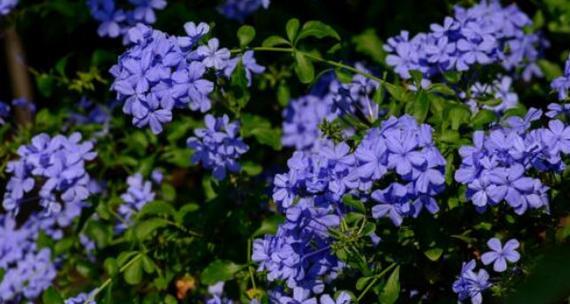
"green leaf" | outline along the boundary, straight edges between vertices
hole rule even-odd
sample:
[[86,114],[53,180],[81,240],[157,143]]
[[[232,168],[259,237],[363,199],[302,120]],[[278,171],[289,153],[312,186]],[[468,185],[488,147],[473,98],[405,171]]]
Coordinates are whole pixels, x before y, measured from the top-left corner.
[[64,78],[66,77],[66,73],[65,71],[69,57],[70,56],[66,56],[58,60],[58,61],[55,65],[55,70],[60,76]]
[[290,45],[290,43],[284,38],[280,36],[274,35],[272,36],[270,36],[263,41],[262,46],[265,47],[273,47],[281,45]]
[[427,117],[428,112],[430,107],[430,101],[426,92],[422,90],[417,95],[416,100],[412,103],[411,104],[411,113],[418,121],[423,123]]
[[432,248],[424,252],[425,256],[429,259],[434,262],[438,260],[440,260],[439,259],[443,253],[443,249],[439,248]]
[[374,277],[362,277],[358,279],[356,285],[356,289],[359,291],[364,289],[369,283],[373,278]]
[[259,129],[259,128],[252,131],[253,135],[260,144],[263,144],[271,147],[275,150],[279,150],[282,148],[281,139],[281,130],[277,128],[273,129]]
[[468,122],[471,116],[471,114],[470,110],[466,106],[460,105],[454,105],[449,111],[449,115],[448,115],[451,126],[453,130],[458,130],[461,125]]
[[236,264],[230,261],[216,260],[207,266],[201,274],[201,280],[203,284],[207,285],[211,285],[221,281],[227,281],[232,279],[237,272],[244,268],[244,266]]
[[355,45],[356,51],[365,55],[369,56],[375,63],[384,64],[385,60],[386,54],[382,47],[383,43],[382,42],[376,33],[374,29],[370,28],[358,35],[353,37],[352,41]]
[[457,71],[448,71],[443,74],[444,78],[449,82],[453,84],[454,84],[458,83],[461,79],[462,75],[462,73]]
[[497,115],[492,111],[486,109],[482,109],[472,118],[471,123],[474,129],[482,129],[492,122],[496,120],[497,119]]
[[227,97],[229,101],[230,109],[237,115],[239,115],[242,109],[246,106],[249,101],[251,96],[249,90],[247,77],[246,79],[245,69],[241,60],[237,65],[232,74],[230,80],[230,90],[227,91],[225,96]]
[[64,301],[60,294],[52,287],[50,287],[45,291],[43,292],[42,297],[42,303],[45,304],[64,304]]
[[342,200],[344,204],[362,213],[366,213],[366,209],[364,205],[360,199],[355,198],[351,195],[345,195]]
[[176,211],[172,205],[168,203],[161,201],[153,201],[143,206],[143,208],[138,212],[137,216],[139,219],[149,215],[157,215],[174,216],[176,215]]
[[286,83],[287,82],[281,81],[277,89],[277,99],[279,104],[283,107],[287,106],[291,98],[291,95],[290,90]]
[[200,207],[198,204],[194,203],[189,203],[180,208],[178,212],[176,214],[176,219],[175,219],[177,223],[183,223],[184,219],[185,216],[189,213],[195,212],[196,211],[200,209]]
[[386,304],[391,304],[396,303],[399,296],[400,290],[399,275],[399,271],[400,267],[398,265],[388,279],[379,297],[381,303]]
[[253,137],[261,144],[267,145],[271,147],[275,150],[281,150],[281,130],[278,128],[272,128],[271,123],[267,119],[260,116],[254,115],[248,113],[244,113],[241,118],[241,132],[243,137]]
[[563,74],[562,73],[562,69],[560,67],[560,66],[545,59],[539,59],[537,62],[543,73],[547,81],[551,81]]
[[51,75],[45,74],[40,74],[35,78],[37,87],[42,96],[46,97],[50,97],[53,93],[54,88],[55,84],[55,80]]
[[456,92],[448,86],[442,83],[435,83],[431,85],[430,86],[428,90],[430,93],[434,93],[439,94],[450,96],[456,96]]
[[383,85],[391,96],[396,100],[404,103],[413,100],[414,96],[414,95],[409,92],[409,91],[402,87],[398,86],[388,83],[383,83]]
[[153,219],[148,219],[136,225],[135,232],[139,240],[144,240],[150,236],[152,232],[153,232],[158,229],[164,227],[168,225],[168,221],[164,219],[160,218],[151,218]]
[[322,39],[326,37],[330,37],[340,41],[340,37],[336,31],[330,26],[322,22],[318,21],[307,21],[303,26],[296,40],[297,42],[305,38],[310,37],[314,37],[320,39]]
[[314,80],[315,74],[314,67],[311,61],[305,56],[300,52],[295,52],[295,71],[299,79],[302,83],[307,84]]
[[143,268],[146,273],[153,273],[155,270],[155,265],[153,261],[146,255],[143,255],[141,259],[142,259]]
[[168,183],[163,183],[161,187],[161,191],[162,197],[164,200],[170,202],[170,201],[174,201],[176,198],[176,190],[173,185],[172,185]]
[[126,269],[123,276],[126,282],[131,285],[135,285],[139,284],[142,280],[143,272],[143,263],[141,258],[138,258],[130,264]]
[[245,161],[247,162],[242,163],[242,168],[245,173],[250,176],[256,176],[260,174],[263,170],[263,167],[260,165],[254,162],[250,161]]
[[119,273],[119,266],[116,259],[114,258],[106,258],[103,265],[106,272],[110,277],[113,277]]
[[289,20],[286,25],[286,30],[287,36],[290,42],[294,44],[294,42],[297,36],[299,30],[300,24],[299,20],[295,18],[293,18]]
[[241,47],[243,48],[249,44],[255,37],[256,33],[255,29],[251,26],[247,25],[243,25],[238,29],[237,34],[238,39]]
[[253,238],[267,234],[275,234],[275,231],[276,233],[278,227],[284,220],[283,216],[275,215],[270,217],[263,220],[260,227],[255,231],[252,235]]

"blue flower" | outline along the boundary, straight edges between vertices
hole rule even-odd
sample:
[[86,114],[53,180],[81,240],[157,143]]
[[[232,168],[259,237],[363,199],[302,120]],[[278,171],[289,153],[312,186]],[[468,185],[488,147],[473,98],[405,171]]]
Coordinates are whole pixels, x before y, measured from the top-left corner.
[[230,19],[236,20],[242,22],[250,15],[262,7],[266,9],[269,8],[270,0],[226,0],[223,4],[218,7],[218,11],[223,15]]
[[237,160],[240,156],[246,152],[249,148],[238,135],[239,131],[239,125],[236,121],[230,123],[228,115],[218,118],[216,118],[209,114],[205,116],[205,122],[206,128],[199,128],[194,131],[195,137],[188,138],[187,145],[195,151],[192,157],[192,163],[200,163],[206,168],[213,169],[213,175],[216,179],[221,180],[226,179],[227,171],[234,172],[238,172],[242,169]]
[[132,216],[142,209],[146,204],[154,200],[155,194],[152,190],[152,185],[150,181],[146,181],[140,173],[137,173],[128,177],[127,180],[128,188],[126,192],[121,195],[123,202],[119,207],[117,212],[121,217],[123,221],[117,224],[116,229],[117,232],[122,232],[132,223]]
[[558,98],[559,100],[563,100],[567,99],[568,95],[568,90],[570,87],[570,56],[566,61],[563,75],[555,79],[551,82],[551,88],[556,91],[558,92]]
[[323,304],[350,304],[352,300],[350,296],[347,292],[342,291],[337,297],[336,299],[332,298],[329,294],[325,294],[320,297],[320,303]]
[[18,4],[19,0],[0,0],[0,16],[4,16],[9,14],[14,7]]
[[217,38],[213,38],[208,41],[207,46],[203,45],[197,48],[196,55],[202,57],[202,62],[206,67],[210,68],[214,68],[217,70],[223,70],[228,63],[230,56],[230,51],[225,48],[219,48],[219,41]]
[[178,37],[178,44],[183,48],[188,48],[192,47],[197,44],[197,42],[209,32],[210,28],[208,24],[203,22],[196,24],[193,22],[188,22],[184,24],[184,29],[187,35],[187,36]]
[[498,272],[502,272],[506,270],[507,266],[507,261],[511,263],[516,263],[520,258],[520,254],[516,250],[520,245],[516,239],[512,239],[506,242],[503,248],[500,240],[496,238],[491,238],[487,243],[491,251],[485,253],[481,256],[481,260],[485,266],[493,263],[493,267],[494,271]]
[[453,284],[453,291],[458,294],[459,301],[470,299],[472,304],[481,304],[483,300],[482,292],[488,289],[491,285],[489,282],[489,275],[484,269],[480,269],[477,273],[475,270],[476,265],[474,259],[469,262],[463,264],[459,277]]
[[209,41],[209,46],[198,46],[197,41],[209,30],[206,24],[187,23],[185,26],[188,36],[184,37],[174,37],[140,24],[129,30],[129,37],[133,44],[119,59],[119,63],[112,67],[110,71],[115,78],[111,88],[117,93],[117,100],[123,103],[123,112],[132,116],[132,123],[139,128],[149,126],[155,135],[162,132],[164,124],[171,121],[173,108],[189,108],[194,111],[207,112],[211,107],[211,102],[208,96],[214,89],[214,83],[206,78],[207,68],[212,67],[219,69],[225,67],[229,58],[229,51],[225,49],[218,49],[219,42],[215,38]]
[[88,301],[91,296],[91,295],[93,292],[89,293],[81,293],[74,297],[69,298],[64,301],[64,304],[97,304],[94,299],[92,299],[89,301]]
[[388,53],[386,61],[401,77],[407,79],[411,77],[410,71],[415,70],[422,72],[428,79],[448,71],[466,71],[476,64],[484,65],[494,63],[501,64],[506,70],[511,71],[520,67],[522,71],[523,79],[528,81],[533,75],[542,76],[536,62],[540,55],[540,49],[547,45],[539,35],[525,32],[525,28],[532,24],[528,16],[514,5],[503,7],[497,1],[487,2],[483,1],[468,9],[456,5],[454,17],[445,17],[443,25],[431,24],[431,32],[418,34],[410,38],[408,32],[402,31],[400,35],[388,39],[384,48]]

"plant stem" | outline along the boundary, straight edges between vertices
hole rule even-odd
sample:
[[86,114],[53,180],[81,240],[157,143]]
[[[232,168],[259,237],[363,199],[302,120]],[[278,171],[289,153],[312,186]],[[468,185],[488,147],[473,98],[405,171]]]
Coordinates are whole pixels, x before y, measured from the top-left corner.
[[396,263],[393,263],[386,268],[379,274],[374,277],[374,278],[362,292],[358,297],[357,300],[357,302],[361,302],[360,301],[366,294],[372,286],[374,286],[378,280],[382,277],[389,271],[396,266]]
[[[93,301],[94,301],[97,295],[108,286],[112,282],[113,278],[109,277],[106,281],[93,292],[84,303],[84,304],[88,304]],[[142,253],[139,253],[135,256],[119,269],[119,273],[123,272],[131,265],[136,261],[142,257]]]
[[253,246],[251,237],[248,240],[247,257],[248,265],[248,269],[252,285],[253,289],[257,289],[254,275],[254,270],[251,264],[252,246]]
[[[386,81],[378,77],[364,71],[362,71],[349,65],[344,64],[340,62],[325,59],[315,55],[290,47],[254,47],[250,50],[256,51],[265,52],[300,53],[306,57],[318,62],[324,63],[328,65],[347,70],[355,74],[359,74],[365,77],[376,81],[380,83],[385,83]],[[230,53],[239,53],[243,51],[239,49],[233,49]]]

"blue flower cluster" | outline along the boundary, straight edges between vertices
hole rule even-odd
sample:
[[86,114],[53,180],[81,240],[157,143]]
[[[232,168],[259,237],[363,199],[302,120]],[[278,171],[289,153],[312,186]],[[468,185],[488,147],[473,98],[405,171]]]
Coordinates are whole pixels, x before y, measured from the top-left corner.
[[338,117],[338,113],[333,111],[333,98],[329,95],[322,98],[314,95],[307,95],[290,101],[288,105],[283,111],[283,122],[282,126],[283,132],[281,140],[283,146],[294,147],[298,150],[302,150],[311,149],[322,135],[319,125],[325,120],[331,122]]
[[85,96],[79,100],[78,105],[80,112],[75,112],[71,113],[70,117],[70,121],[74,123],[79,125],[86,124],[97,124],[107,126],[111,119],[109,109],[101,105],[94,103]]
[[570,117],[570,104],[564,104],[552,103],[547,106],[548,112],[545,113],[546,116],[550,118],[554,118],[558,116],[562,116],[567,118]]
[[212,169],[214,178],[218,180],[224,180],[228,172],[238,172],[242,169],[237,160],[241,155],[248,151],[249,148],[239,136],[239,122],[230,122],[228,115],[216,118],[209,114],[205,116],[205,124],[206,128],[200,128],[193,131],[195,136],[187,138],[187,145],[195,151],[192,157],[192,163],[201,163],[204,168]]
[[459,152],[462,157],[462,164],[455,174],[456,181],[467,185],[466,197],[473,202],[479,212],[484,212],[487,207],[496,205],[504,200],[519,214],[525,213],[528,208],[534,209],[548,206],[548,187],[543,184],[540,179],[530,177],[531,169],[542,172],[549,171],[561,172],[565,166],[561,157],[570,153],[570,128],[559,120],[550,120],[548,128],[530,129],[530,122],[540,119],[542,112],[531,108],[525,118],[513,117],[506,121],[506,126],[493,129],[487,134],[482,131],[476,131],[473,135],[473,146],[464,146],[460,148]]
[[[513,79],[508,76],[500,76],[490,84],[476,82],[470,87],[469,94],[462,92],[459,94],[461,98],[465,99],[466,104],[468,105],[473,113],[477,113],[481,109],[485,109],[500,113],[515,107],[519,104],[519,98],[517,93],[513,91],[512,86]],[[481,106],[480,102],[484,102]]]
[[132,123],[139,128],[149,125],[152,131],[156,134],[161,132],[165,123],[171,121],[173,108],[189,108],[194,111],[206,112],[212,107],[211,102],[208,96],[214,89],[214,83],[206,78],[207,70],[213,70],[217,75],[230,77],[240,59],[244,66],[248,79],[251,83],[251,75],[263,72],[264,68],[257,64],[251,51],[247,52],[242,56],[231,58],[230,50],[220,47],[218,39],[214,38],[210,39],[206,45],[199,45],[200,39],[209,32],[209,26],[204,23],[197,24],[190,22],[184,26],[187,36],[175,37],[140,24],[129,30],[129,37],[134,45],[120,56],[118,64],[112,67],[110,71],[115,78],[111,88],[117,93],[117,100],[123,103],[123,113],[133,116]]
[[[318,150],[296,151],[288,161],[289,172],[276,175],[274,179],[273,199],[286,217],[286,221],[279,228],[275,235],[256,240],[254,244],[253,259],[259,266],[259,271],[267,271],[268,281],[285,281],[290,289],[301,288],[305,290],[298,294],[304,301],[310,298],[310,292],[320,295],[324,290],[324,283],[334,279],[344,266],[330,249],[335,240],[329,234],[329,230],[337,228],[347,209],[342,202],[343,195],[350,193],[365,199],[369,196],[379,203],[371,209],[375,218],[390,217],[395,225],[400,225],[404,216],[418,216],[424,207],[434,214],[439,209],[433,197],[443,190],[445,180],[443,175],[445,160],[433,143],[431,126],[419,125],[410,115],[397,118],[392,117],[381,124],[380,128],[372,128],[354,151],[344,142],[336,144],[325,140],[318,144]],[[383,178],[389,170],[394,170],[404,184],[394,182],[384,190],[373,190],[373,184]]]
[[249,16],[258,10],[262,7],[266,9],[270,6],[270,0],[226,0],[223,4],[218,7],[218,11],[227,18],[241,22],[242,22]]
[[39,191],[39,204],[43,209],[43,213],[54,218],[61,224],[69,224],[72,218],[78,215],[78,211],[84,206],[86,200],[92,192],[90,185],[91,178],[85,169],[85,162],[95,159],[96,153],[92,151],[94,143],[87,141],[81,142],[81,134],[74,133],[68,137],[61,135],[52,137],[43,133],[32,138],[31,144],[21,146],[18,150],[19,159],[9,162],[6,171],[12,175],[6,186],[3,205],[6,210],[17,213],[25,202],[36,199],[26,199],[25,194],[32,192],[37,182],[36,178],[40,178],[43,182]]
[[463,301],[469,299],[471,300],[472,304],[481,304],[483,300],[482,292],[490,288],[489,275],[487,271],[483,269],[475,270],[476,266],[475,260],[472,260],[463,264],[459,277],[453,284],[453,291],[458,294],[459,301]]
[[[461,272],[457,279],[453,284],[452,288],[454,292],[458,294],[459,301],[470,299],[473,304],[481,304],[483,301],[482,292],[488,289],[491,285],[488,272],[484,269],[480,269],[479,271],[475,271],[476,264],[476,260],[472,260],[463,264]],[[481,255],[481,260],[485,266],[493,263],[493,270],[496,272],[504,272],[507,268],[507,262],[514,263],[520,259],[520,254],[516,251],[520,244],[516,239],[512,239],[506,242],[503,247],[500,240],[496,238],[492,238],[488,240],[487,245],[491,250]]]
[[0,215],[0,271],[4,272],[0,280],[0,302],[5,303],[15,303],[25,299],[30,301],[38,297],[43,291],[52,285],[52,281],[56,276],[56,270],[54,265],[51,260],[51,250],[46,248],[38,249],[35,244],[39,230],[33,219],[30,219],[19,228],[16,228],[16,223],[14,219],[8,215]]
[[64,304],[97,304],[95,300],[88,301],[91,295],[91,293],[87,294],[88,293],[81,293],[76,296],[71,298],[66,299],[64,302]]
[[127,33],[129,29],[139,23],[146,24],[152,24],[156,22],[155,10],[160,10],[165,8],[167,4],[167,0],[131,0],[127,1],[134,7],[129,10],[122,10],[117,4],[115,0],[87,0],[87,4],[93,18],[100,22],[98,30],[98,36],[105,37],[115,38],[123,35],[125,43],[129,42]]
[[4,125],[6,122],[5,118],[6,119],[10,117],[10,112],[11,108],[8,104],[1,101],[0,102],[0,125]]
[[206,300],[206,304],[233,304],[234,302],[230,299],[223,297],[224,287],[224,282],[219,282],[215,284],[208,287],[208,292],[212,297]]
[[[369,79],[361,75],[355,75],[350,83],[340,83],[333,74],[327,74],[320,77],[310,94],[290,101],[288,105],[283,111],[283,133],[281,141],[284,146],[294,147],[298,150],[305,150],[318,147],[313,146],[321,142],[318,139],[323,135],[319,127],[324,120],[331,122],[342,116],[348,116],[368,122],[373,122],[377,120],[380,114],[378,104],[371,98],[379,86],[378,82]],[[350,135],[353,131],[347,128],[344,135]],[[363,66],[357,65],[358,69],[368,72]]]
[[[262,239],[255,239],[252,260],[260,265],[257,271],[267,271],[267,279],[271,282],[279,280],[285,282],[290,289],[301,288],[307,292],[320,293],[324,291],[324,283],[336,278],[344,265],[335,255],[331,248],[333,241],[327,230],[337,228],[340,222],[340,217],[336,214],[332,205],[310,197],[300,198],[296,204],[287,209],[285,223],[281,225],[275,235],[267,235]],[[282,300],[277,303],[290,303]]]
[[419,125],[413,117],[406,115],[399,118],[392,117],[382,123],[380,127],[371,129],[356,149],[355,153],[360,181],[360,189],[370,190],[374,182],[379,180],[390,170],[394,170],[403,183],[394,182],[384,189],[375,190],[371,195],[372,199],[378,203],[372,209],[373,218],[389,217],[395,225],[400,226],[404,217],[412,216],[417,217],[424,207],[432,214],[437,212],[439,208],[433,196],[443,192],[445,185],[444,170],[446,161],[433,143],[432,134],[432,128],[426,124]]
[[415,70],[422,72],[426,77],[430,78],[447,71],[465,71],[475,64],[501,64],[508,72],[518,68],[523,68],[522,76],[525,80],[529,80],[533,75],[540,76],[541,72],[536,63],[539,54],[539,50],[545,43],[538,34],[530,34],[525,32],[525,27],[530,26],[532,22],[529,17],[514,4],[503,8],[497,0],[491,1],[483,1],[477,5],[467,9],[460,6],[455,6],[455,13],[453,17],[446,17],[443,24],[432,24],[430,33],[420,33],[410,39],[409,32],[403,31],[400,35],[390,38],[384,48],[389,54],[386,59],[387,64],[393,67],[401,77],[407,79],[411,77],[410,71]]
[[19,0],[0,0],[0,16],[4,16],[9,14],[12,9],[18,4]]
[[568,98],[568,91],[570,88],[570,56],[566,61],[564,70],[563,75],[558,77],[551,82],[551,88],[557,92],[558,94],[558,99],[562,101]]
[[127,177],[128,190],[120,196],[124,203],[119,206],[118,213],[121,217],[123,221],[117,224],[116,229],[117,232],[121,232],[128,228],[132,220],[132,216],[142,209],[146,204],[154,200],[155,194],[152,190],[152,183],[149,181],[145,181],[140,173]]
[[[372,99],[373,93],[381,86],[378,82],[370,79],[359,74],[355,74],[350,83],[343,83],[336,81],[331,82],[330,89],[330,93],[333,99],[333,112],[337,112],[341,115],[350,115],[365,121],[372,122],[376,121],[379,116],[379,105]],[[365,72],[370,72],[360,65],[357,65],[357,68]]]

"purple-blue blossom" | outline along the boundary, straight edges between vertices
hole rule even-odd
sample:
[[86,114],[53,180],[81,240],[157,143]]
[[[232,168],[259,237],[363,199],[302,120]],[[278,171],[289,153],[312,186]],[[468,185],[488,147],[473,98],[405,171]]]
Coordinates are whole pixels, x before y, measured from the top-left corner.
[[123,220],[116,225],[116,231],[121,232],[128,228],[132,221],[132,217],[144,207],[148,203],[154,200],[155,194],[152,190],[152,184],[150,181],[144,180],[142,174],[137,173],[127,178],[127,183],[128,187],[126,192],[121,195],[121,198],[123,202],[119,207],[117,212]]
[[64,301],[64,304],[97,304],[95,300],[93,299],[90,300],[90,299],[92,292],[90,293],[81,293],[74,297],[69,298]]
[[554,118],[560,115],[565,117],[569,117],[570,115],[570,104],[551,103],[547,106],[548,112],[545,113],[546,116],[550,118]]
[[551,86],[552,90],[556,91],[558,95],[558,99],[562,101],[568,98],[568,91],[570,87],[570,56],[565,63],[565,66],[563,74],[555,79],[551,82]]
[[216,118],[209,114],[205,116],[205,124],[206,128],[200,128],[193,131],[195,136],[188,138],[187,145],[195,151],[192,157],[192,162],[196,164],[199,163],[205,168],[212,169],[213,175],[217,180],[224,180],[228,171],[235,173],[241,171],[241,166],[237,161],[240,156],[248,151],[249,147],[245,144],[239,135],[239,122],[230,122],[228,115]]
[[[46,134],[40,134],[32,138],[31,144],[21,146],[18,150],[18,159],[9,162],[6,170],[10,175],[4,196],[3,207],[11,213],[17,213],[23,205],[32,200],[38,200],[42,211],[37,215],[48,222],[40,221],[46,226],[53,226],[66,227],[70,225],[72,220],[80,214],[80,210],[86,205],[87,198],[92,194],[91,179],[85,167],[86,162],[93,160],[97,155],[93,150],[93,143],[89,141],[82,141],[80,133],[73,133],[68,137],[59,135],[52,137]],[[38,197],[29,198],[32,189],[37,186],[39,190]]]
[[[465,92],[460,92],[460,97],[462,97],[473,113],[477,113],[481,109],[485,109],[493,111],[497,113],[501,113],[509,109],[516,107],[519,103],[519,98],[517,93],[513,91],[512,86],[513,79],[508,76],[500,76],[491,83],[485,83],[477,82],[472,85],[468,96]],[[488,102],[494,100],[496,101],[492,104],[482,104],[479,102]]]
[[506,242],[504,246],[502,244],[500,240],[496,238],[492,238],[486,243],[491,250],[491,251],[483,253],[481,260],[484,265],[488,265],[493,263],[493,270],[497,272],[504,272],[507,268],[507,262],[512,263],[516,263],[520,258],[520,254],[516,250],[519,248],[520,244],[516,239],[511,239]]
[[5,118],[6,120],[9,116],[10,118],[10,109],[11,111],[10,105],[7,104],[1,101],[0,102],[0,125],[4,125],[6,122]]
[[100,37],[106,37],[115,38],[123,35],[123,43],[129,43],[128,30],[139,23],[150,25],[156,21],[156,15],[155,11],[164,9],[167,4],[167,0],[128,0],[132,8],[127,10],[121,9],[123,2],[126,4],[126,1],[119,1],[119,5],[115,0],[87,0],[87,5],[93,18],[100,22],[97,32]]
[[347,292],[342,291],[337,297],[336,299],[327,294],[322,295],[320,298],[320,304],[350,304],[352,300],[350,296]]
[[398,175],[403,183],[394,182],[384,189],[373,190],[371,198],[378,203],[372,209],[372,215],[376,218],[389,217],[395,225],[399,226],[405,216],[417,217],[424,207],[431,213],[436,213],[439,209],[434,197],[443,191],[445,182],[444,175],[445,160],[433,143],[431,126],[425,124],[419,125],[413,117],[406,115],[399,118],[391,117],[382,123],[380,127],[371,129],[355,150],[357,173],[359,180],[359,190],[370,191],[374,182],[382,179],[387,172],[392,171]]
[[463,264],[461,271],[457,279],[453,284],[452,289],[458,296],[459,301],[471,300],[471,304],[481,304],[483,301],[482,293],[491,287],[489,280],[489,274],[483,269],[475,270],[476,264],[474,259],[468,262]]
[[237,56],[229,60],[226,66],[223,71],[225,76],[229,78],[234,71],[237,66],[240,62],[243,66],[245,71],[246,78],[248,82],[248,86],[252,85],[253,74],[260,74],[264,72],[265,68],[257,63],[254,57],[254,51],[248,50],[241,56]]
[[430,78],[448,71],[467,71],[474,65],[500,64],[506,71],[512,71],[517,68],[522,68],[522,77],[528,81],[533,76],[541,76],[541,72],[536,63],[540,55],[540,50],[547,44],[538,34],[525,32],[525,27],[532,25],[530,18],[515,5],[502,7],[498,1],[483,1],[471,8],[455,7],[453,17],[445,17],[443,25],[431,24],[431,33],[419,33],[411,38],[407,31],[402,31],[400,35],[388,39],[384,47],[388,54],[386,61],[401,77],[407,79],[411,77],[410,71],[415,70],[422,72],[426,77]]
[[4,16],[9,14],[14,8],[17,4],[18,4],[19,0],[0,0],[0,16]]
[[34,103],[23,97],[22,97],[12,100],[12,106],[15,108],[19,108],[23,109],[32,113],[35,113],[36,111],[36,107]]
[[217,77],[230,76],[239,60],[243,63],[247,79],[251,85],[252,75],[260,73],[265,69],[256,62],[252,51],[247,51],[243,55],[231,59],[229,49],[221,48],[218,38],[211,38],[206,45],[200,45],[201,38],[209,31],[209,26],[204,23],[197,24],[190,22],[185,24],[186,36],[175,37],[140,24],[130,29],[128,35],[133,45],[120,57],[118,63],[109,70],[115,78],[111,88],[117,93],[117,100],[123,103],[123,113],[132,116],[132,123],[139,128],[149,126],[155,134],[162,132],[163,125],[171,121],[174,108],[184,108],[204,113],[210,110],[212,105],[209,95],[214,89],[214,83],[206,77],[210,70],[215,70]]
[[226,0],[223,4],[218,7],[218,11],[223,15],[230,19],[237,20],[235,21],[243,22],[245,18],[252,14],[261,8],[267,9],[270,4],[270,0]]
[[474,203],[478,211],[483,212],[489,206],[493,206],[505,201],[519,214],[525,213],[528,208],[535,209],[544,207],[548,208],[548,187],[531,175],[531,168],[543,172],[553,171],[561,172],[565,167],[561,157],[570,153],[570,128],[558,120],[550,120],[548,128],[542,128],[530,129],[530,123],[541,118],[542,112],[531,108],[525,118],[515,117],[510,117],[504,122],[504,126],[498,126],[487,134],[482,131],[476,131],[473,135],[473,146],[463,146],[459,150],[462,160],[461,166],[455,173],[455,180],[467,186],[466,198]]

